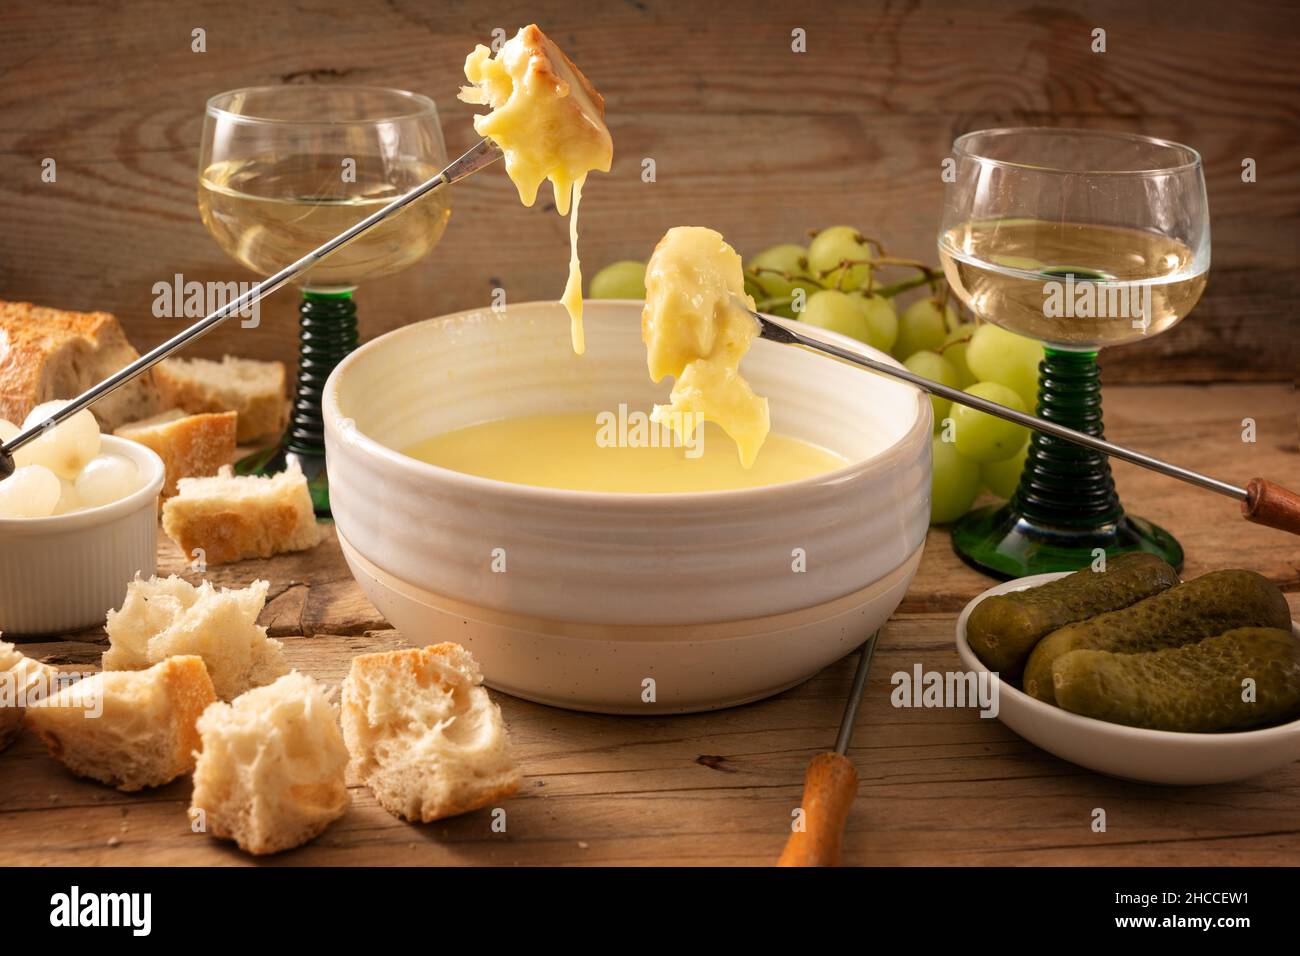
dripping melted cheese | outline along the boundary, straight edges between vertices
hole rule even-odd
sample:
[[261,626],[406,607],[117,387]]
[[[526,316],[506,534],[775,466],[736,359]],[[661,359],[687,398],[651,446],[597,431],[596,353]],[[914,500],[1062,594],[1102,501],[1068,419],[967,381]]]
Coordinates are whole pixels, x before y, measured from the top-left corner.
[[487,46],[478,45],[465,62],[465,75],[472,85],[461,89],[460,100],[489,106],[491,112],[474,117],[475,130],[502,149],[508,175],[515,184],[522,204],[532,206],[543,179],[551,181],[557,210],[562,215],[570,215],[570,270],[562,301],[570,316],[574,352],[584,352],[580,266],[577,248],[577,217],[582,187],[589,171],[609,172],[612,161],[612,141],[604,120],[604,100],[563,52],[535,25],[529,25],[504,44],[495,59]]
[[648,262],[646,276],[646,301],[642,316],[642,335],[646,344],[649,374],[656,383],[666,375],[675,377],[669,404],[654,406],[652,420],[670,423],[676,430],[690,429],[698,416],[721,427],[736,444],[741,463],[750,468],[770,428],[767,398],[758,397],[740,373],[739,365],[759,331],[758,324],[739,303],[754,307],[753,299],[745,293],[741,258],[716,231],[700,227],[674,227],[665,234]]

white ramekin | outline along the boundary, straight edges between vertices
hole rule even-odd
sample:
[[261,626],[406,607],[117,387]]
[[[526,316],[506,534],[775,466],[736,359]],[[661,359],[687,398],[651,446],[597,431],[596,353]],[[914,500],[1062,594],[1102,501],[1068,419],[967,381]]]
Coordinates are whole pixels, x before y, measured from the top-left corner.
[[[619,628],[627,629],[624,646],[664,645],[638,662],[658,661],[658,711],[704,709],[771,693],[810,675],[869,636],[864,625],[885,619],[901,599],[924,541],[929,513],[931,413],[929,399],[911,387],[798,349],[757,341],[743,368],[757,392],[770,398],[773,429],[829,447],[851,459],[849,466],[815,478],[765,488],[690,494],[646,495],[581,492],[523,486],[470,476],[411,459],[397,451],[434,434],[478,422],[544,412],[645,408],[665,398],[671,382],[649,383],[640,333],[640,302],[587,302],[587,354],[572,354],[564,311],[554,302],[461,313],[399,329],[362,347],[341,363],[327,383],[323,400],[333,516],[358,581],[393,624],[415,643],[467,638],[490,683],[525,697],[586,709],[643,712],[633,687],[608,688]],[[781,658],[775,636],[791,631],[795,611],[820,622],[820,639]],[[742,624],[685,655],[670,645],[701,625]],[[764,632],[761,653],[776,656],[746,678],[743,650],[747,633]],[[730,673],[711,697],[698,679],[712,668]],[[600,636],[580,654],[561,636]],[[864,604],[846,609],[843,598],[861,594]],[[871,588],[887,578],[902,587]],[[470,617],[493,627],[468,628]],[[825,332],[842,346],[859,344]],[[843,613],[864,627],[847,628]],[[683,674],[694,668],[689,694]]]
[[106,434],[102,439],[102,451],[126,456],[138,466],[143,486],[126,498],[92,509],[44,518],[0,520],[0,632],[7,634],[43,634],[71,631],[103,623],[108,610],[120,606],[129,583],[136,575],[153,576],[156,566],[158,500],[164,481],[164,464],[157,454],[141,444]]

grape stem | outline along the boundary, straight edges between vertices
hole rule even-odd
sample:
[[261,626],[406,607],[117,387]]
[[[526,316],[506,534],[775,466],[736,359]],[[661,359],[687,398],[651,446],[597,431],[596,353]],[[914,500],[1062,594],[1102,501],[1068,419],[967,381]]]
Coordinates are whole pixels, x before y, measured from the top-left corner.
[[[814,278],[823,282],[832,272],[840,271],[840,279],[835,288],[842,290],[841,285],[850,268],[857,265],[890,265],[905,266],[919,270],[922,274],[915,279],[897,283],[883,288],[875,293],[889,297],[922,285],[929,285],[933,294],[938,296],[940,292],[939,284],[943,283],[944,305],[947,300],[947,284],[940,273],[921,261],[897,257],[881,256],[876,258],[858,259],[843,259],[830,269],[820,270]],[[871,294],[873,282],[870,276],[864,290]]]
[[969,344],[973,337],[972,335],[967,335],[941,345],[938,350],[938,354],[942,356],[944,352],[950,348],[959,344]]
[[[940,277],[938,273],[924,262],[913,259],[901,257],[889,257],[883,256],[875,261],[883,264],[910,267],[920,271],[925,283],[929,284],[932,294],[939,295],[937,284]],[[946,291],[944,301],[946,305]],[[917,285],[923,284],[918,282]]]
[[[843,281],[851,267],[858,265],[885,265],[904,266],[917,269],[921,275],[884,286],[875,287],[875,270],[869,275],[866,285],[860,290],[868,295],[891,298],[917,287],[928,285],[936,296],[942,295],[941,307],[947,303],[950,290],[946,281],[940,273],[919,260],[884,255],[882,244],[869,237],[863,237],[863,241],[873,243],[883,254],[876,258],[854,259],[844,259],[828,270],[819,270],[816,274],[793,273],[773,267],[751,266],[746,270],[748,275],[755,278],[761,274],[774,274],[786,281],[809,280],[823,284],[832,272],[840,271],[840,276],[835,288],[843,292]],[[792,305],[793,296],[785,296],[757,300],[757,311],[768,311],[773,308]],[[815,235],[816,231],[810,230],[810,235]]]
[[800,273],[791,273],[774,267],[754,266],[749,266],[749,272],[755,277],[761,273],[768,273],[778,275],[787,282],[801,279],[814,280],[813,276]]
[[[836,265],[824,270],[820,270],[814,278],[820,284],[824,285],[827,278],[837,270],[840,274],[834,288],[838,291],[844,291],[843,283],[851,267],[858,265],[866,265],[870,266],[881,260],[877,258],[850,259],[846,258],[839,261]],[[870,278],[869,276],[867,287],[868,291],[870,287]]]
[[926,275],[920,275],[885,286],[876,289],[873,294],[882,297],[891,298],[910,290],[921,286],[933,283],[933,277]]
[[[859,244],[873,246],[877,251],[879,257],[885,257],[887,253],[883,242],[879,239],[855,232],[855,238]],[[815,229],[809,229],[805,231],[809,238],[815,238],[821,230]]]

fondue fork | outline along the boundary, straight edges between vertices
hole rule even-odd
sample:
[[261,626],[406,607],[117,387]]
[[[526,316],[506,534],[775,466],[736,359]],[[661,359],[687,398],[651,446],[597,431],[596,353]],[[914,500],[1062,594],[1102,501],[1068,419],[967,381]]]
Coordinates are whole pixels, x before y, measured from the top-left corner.
[[499,160],[504,155],[497,145],[485,138],[437,174],[357,223],[191,326],[72,400],[46,419],[21,432],[0,446],[0,481],[8,477],[15,471],[13,453],[52,428],[152,367],[186,345],[208,333],[231,317],[301,276],[327,256],[341,248],[372,228],[428,194],[459,181]]
[[1085,433],[930,380],[909,370],[879,361],[859,352],[817,339],[793,328],[789,324],[745,308],[759,322],[762,338],[782,344],[798,345],[906,382],[951,401],[1091,449],[1240,501],[1243,516],[1251,521],[1300,535],[1300,495],[1264,478],[1255,478],[1243,488]]
[[806,773],[801,805],[804,815],[804,829],[791,834],[778,862],[779,866],[805,867],[838,865],[843,831],[857,791],[858,777],[852,762],[846,756],[879,634],[878,630],[860,648],[857,666],[834,748],[813,758]]

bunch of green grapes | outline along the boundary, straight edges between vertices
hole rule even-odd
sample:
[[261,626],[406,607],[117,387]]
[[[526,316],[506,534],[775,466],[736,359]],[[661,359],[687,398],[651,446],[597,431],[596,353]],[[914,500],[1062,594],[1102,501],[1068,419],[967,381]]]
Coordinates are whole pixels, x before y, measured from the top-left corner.
[[[894,357],[915,374],[1022,411],[1036,410],[1039,366],[1043,356],[1042,344],[989,324],[963,321],[937,271],[919,262],[887,256],[882,244],[850,226],[834,226],[814,233],[808,246],[786,243],[762,250],[745,263],[746,290],[754,297],[759,311],[804,322],[854,338]],[[931,394],[934,419],[931,523],[950,523],[965,514],[983,490],[1008,499],[1015,491],[1029,450],[1028,429]],[[599,270],[588,290],[593,298],[644,298],[645,263],[623,260]],[[888,285],[878,282],[882,270],[892,267],[914,269],[920,274]],[[928,293],[898,312],[894,300],[899,294],[925,286]]]
[[[948,524],[964,515],[984,488],[1001,498],[1010,498],[1018,486],[1029,449],[1030,429],[932,395],[935,423],[932,472],[931,524]],[[915,353],[903,363],[912,371],[977,396],[1020,411],[1034,411],[1037,405],[1039,364],[1043,357],[1043,344],[992,325],[971,323],[952,329],[938,351],[923,350]]]

